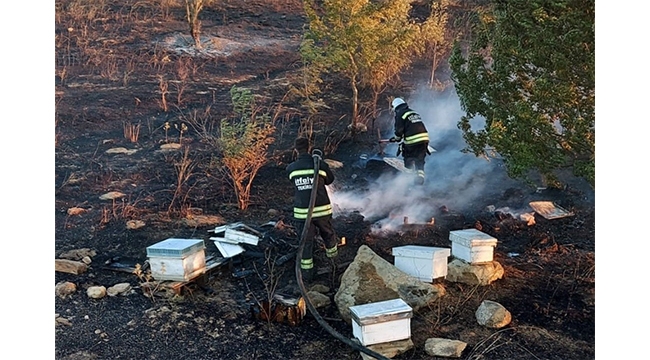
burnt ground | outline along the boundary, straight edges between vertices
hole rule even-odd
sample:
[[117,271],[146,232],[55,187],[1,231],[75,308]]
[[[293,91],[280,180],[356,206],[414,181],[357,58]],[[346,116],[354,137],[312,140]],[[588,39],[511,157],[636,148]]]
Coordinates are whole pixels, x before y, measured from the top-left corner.
[[[290,221],[292,189],[284,177],[284,169],[291,160],[290,144],[298,131],[299,106],[285,98],[286,86],[300,65],[297,49],[304,18],[299,2],[276,3],[231,1],[202,13],[205,52],[197,55],[188,44],[182,8],[164,8],[130,1],[108,6],[94,20],[72,15],[72,1],[57,1],[57,45],[55,179],[55,257],[66,251],[88,247],[96,252],[87,272],[78,275],[56,272],[54,282],[71,281],[78,290],[66,298],[55,297],[55,313],[70,322],[55,328],[55,359],[359,359],[359,353],[332,336],[309,314],[298,326],[256,319],[250,312],[267,294],[263,287],[278,278],[278,292],[288,291],[295,286],[292,260],[270,270],[265,262],[294,251],[298,242]],[[465,359],[553,359],[578,360],[595,358],[595,210],[593,190],[570,180],[564,188],[539,190],[516,180],[460,206],[434,202],[435,225],[411,224],[389,231],[374,231],[375,220],[353,212],[340,213],[335,220],[336,231],[348,241],[341,249],[341,264],[349,263],[363,243],[392,263],[391,247],[412,244],[449,247],[448,231],[476,227],[500,240],[493,256],[505,268],[505,277],[484,288],[442,281],[448,293],[429,309],[413,314],[411,336],[416,347],[395,359],[429,359],[423,349],[426,338],[439,337],[466,341]],[[265,105],[283,103],[269,160],[254,181],[250,208],[240,211],[228,182],[208,166],[214,150],[194,126],[181,137],[196,165],[191,179],[182,190],[182,201],[173,197],[177,178],[175,167],[183,153],[160,151],[160,145],[180,140],[178,130],[164,131],[165,122],[178,125],[210,108],[209,120],[227,117],[231,108],[227,92],[234,83],[251,88]],[[196,223],[196,212],[218,218],[220,223],[243,222],[265,233],[258,246],[212,270],[203,283],[188,284],[178,296],[145,296],[142,277],[111,268],[110,264],[145,264],[146,247],[170,237],[206,239],[208,257],[220,256],[208,236],[216,224]],[[344,128],[332,124],[347,111],[332,110],[331,119],[319,119],[314,134],[317,145],[339,143],[326,157],[345,164],[335,171],[338,190],[363,192],[372,187],[375,175],[354,166],[360,154],[376,152],[374,132],[347,137]],[[486,211],[486,207],[522,206],[533,200],[552,201],[575,215],[550,221],[536,214],[532,227],[508,212]],[[478,326],[473,313],[484,299],[500,302],[512,313],[513,323],[499,331]],[[84,291],[92,285],[110,286],[128,281],[134,291],[128,295],[91,300]],[[324,265],[322,251],[315,254],[321,274],[314,281],[329,286],[332,299],[345,266],[333,273]],[[351,327],[340,319],[334,304],[318,311],[342,335],[351,337]],[[125,124],[141,124],[137,143],[124,138]],[[169,80],[168,111],[163,110],[159,76]],[[118,190],[127,196],[114,201],[99,200],[99,195]],[[132,154],[106,154],[106,150],[119,147],[138,151]],[[126,221],[143,220],[145,227],[129,231]],[[349,108],[345,100],[331,100],[337,110]],[[81,215],[69,215],[70,208],[83,208]],[[189,60],[187,78],[179,69]],[[277,227],[262,226],[270,221],[285,225]],[[440,175],[435,182],[455,181]],[[410,77],[418,78],[417,68]]]

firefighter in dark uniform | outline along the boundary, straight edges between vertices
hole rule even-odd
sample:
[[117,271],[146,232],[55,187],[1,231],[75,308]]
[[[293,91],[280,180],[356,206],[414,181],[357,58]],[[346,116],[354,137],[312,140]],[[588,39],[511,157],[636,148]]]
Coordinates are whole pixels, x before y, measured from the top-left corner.
[[403,138],[402,152],[404,159],[404,164],[407,169],[415,170],[417,176],[415,180],[416,184],[421,185],[424,183],[425,177],[424,167],[426,154],[429,154],[428,146],[429,144],[429,138],[427,130],[419,114],[409,108],[407,103],[403,99],[398,97],[393,100],[391,106],[395,114],[395,136],[388,140],[392,142],[400,142]]
[[[318,230],[325,244],[325,253],[328,258],[333,259],[338,255],[337,245],[338,238],[332,225],[332,219],[333,209],[325,185],[331,184],[334,180],[334,175],[326,162],[322,161],[319,164],[319,175],[316,187],[317,193],[310,223],[306,235],[307,239],[303,251],[300,267],[302,271],[302,276],[305,281],[311,281],[314,274],[314,263],[313,258],[314,238]],[[295,187],[294,200],[294,217],[301,235],[308,213],[314,175],[314,160],[309,152],[310,144],[307,138],[301,137],[295,140],[294,147],[298,154],[297,159],[287,167],[286,171],[289,179]]]

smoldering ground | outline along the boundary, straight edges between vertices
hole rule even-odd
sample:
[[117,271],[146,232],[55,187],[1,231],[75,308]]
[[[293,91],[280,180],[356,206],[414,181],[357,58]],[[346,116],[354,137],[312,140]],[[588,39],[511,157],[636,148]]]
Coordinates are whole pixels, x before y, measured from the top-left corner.
[[[403,224],[406,217],[410,223],[428,223],[441,207],[460,212],[467,210],[476,210],[477,206],[487,206],[478,201],[483,197],[501,192],[510,187],[517,185],[516,181],[509,178],[501,160],[494,158],[482,158],[462,151],[465,146],[461,131],[456,127],[463,114],[458,97],[454,91],[437,92],[424,87],[414,94],[404,98],[410,107],[420,113],[429,133],[430,145],[437,150],[426,158],[425,165],[426,180],[423,186],[414,185],[412,175],[399,172],[387,171],[375,179],[371,179],[366,189],[336,190],[329,188],[331,198],[340,213],[357,211],[377,227],[387,231]],[[393,136],[393,121],[391,113],[379,120],[387,126],[384,135]],[[397,144],[388,144],[384,150],[387,157],[395,157],[397,150]],[[511,204],[512,209],[524,204]]]

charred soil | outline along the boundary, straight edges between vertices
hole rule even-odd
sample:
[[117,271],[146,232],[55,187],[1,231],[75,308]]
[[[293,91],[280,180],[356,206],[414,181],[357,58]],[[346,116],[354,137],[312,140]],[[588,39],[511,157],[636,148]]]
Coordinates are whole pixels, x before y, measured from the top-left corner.
[[[222,119],[231,113],[229,90],[233,83],[252,88],[264,104],[281,103],[287,83],[301,63],[297,50],[305,19],[300,2],[226,1],[217,9],[206,9],[202,14],[203,52],[193,51],[182,7],[165,8],[145,2],[126,1],[104,6],[92,21],[74,13],[76,1],[57,0],[57,43],[55,217],[57,258],[66,251],[87,248],[96,252],[86,272],[76,275],[57,271],[54,281],[75,283],[77,292],[55,299],[55,313],[68,321],[56,323],[55,359],[359,359],[359,352],[333,337],[309,313],[295,327],[285,322],[259,320],[253,311],[268,295],[267,286],[277,280],[277,293],[295,293],[294,258],[271,268],[269,264],[297,249],[297,232],[291,223],[293,191],[283,172],[292,157],[290,145],[300,129],[298,104],[285,103],[268,161],[254,180],[250,208],[241,212],[227,179],[211,172],[208,166],[216,150],[202,137],[202,128],[192,127],[182,134],[175,127],[210,112],[209,119]],[[376,231],[374,220],[353,212],[339,214],[334,221],[338,235],[347,239],[340,249],[340,268],[331,270],[321,249],[315,253],[318,274],[314,282],[327,286],[331,300],[339,287],[341,274],[363,244],[391,263],[393,246],[410,245],[450,247],[449,231],[476,228],[498,239],[493,258],[504,266],[505,277],[487,286],[472,286],[439,280],[448,293],[429,308],[413,314],[412,337],[415,347],[394,359],[432,359],[424,350],[425,340],[434,337],[466,341],[464,359],[550,359],[579,360],[595,358],[595,211],[593,190],[572,184],[560,189],[538,189],[515,181],[513,186],[486,194],[464,207],[436,203],[435,224],[406,224],[390,231]],[[143,286],[146,279],[129,272],[128,268],[145,264],[147,247],[170,237],[205,239],[207,257],[220,257],[207,232],[217,225],[241,222],[263,232],[259,245],[211,270],[200,282],[191,282],[171,296],[148,295]],[[317,143],[333,150],[324,156],[344,164],[334,170],[339,188],[348,191],[367,189],[374,181],[354,165],[360,154],[376,151],[376,130],[352,136],[326,119],[314,133]],[[551,201],[574,215],[550,220],[535,213],[534,226],[509,213],[485,209],[526,204],[536,200]],[[512,313],[512,324],[498,330],[481,327],[474,313],[483,300],[498,301]],[[161,151],[164,143],[183,143],[196,166],[178,198],[178,166],[184,151]],[[93,299],[85,293],[90,286],[109,286],[128,282],[133,289],[123,295]],[[352,326],[341,320],[334,302],[318,311],[339,333],[352,338]],[[101,195],[118,190],[124,197],[101,201]],[[140,131],[136,142],[126,137],[127,126]],[[127,221],[142,221],[146,226],[129,230]],[[114,148],[126,148],[127,153],[106,153]],[[346,112],[341,111],[331,117],[337,119]]]

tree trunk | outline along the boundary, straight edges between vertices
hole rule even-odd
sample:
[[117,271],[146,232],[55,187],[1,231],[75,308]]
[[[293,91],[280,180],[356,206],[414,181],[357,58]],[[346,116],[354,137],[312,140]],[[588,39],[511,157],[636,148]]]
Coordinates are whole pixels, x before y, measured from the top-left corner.
[[356,76],[352,76],[351,80],[352,92],[353,93],[352,100],[352,125],[355,130],[356,128],[358,116],[358,91],[356,81]]
[[433,87],[434,83],[435,75],[435,70],[437,66],[436,61],[437,63],[437,41],[434,45],[433,58],[432,65],[430,82],[430,86]]
[[200,21],[196,20],[195,21],[192,25],[191,33],[193,40],[194,38],[196,48],[200,49],[202,48],[201,44],[200,35],[200,29],[201,25]]

